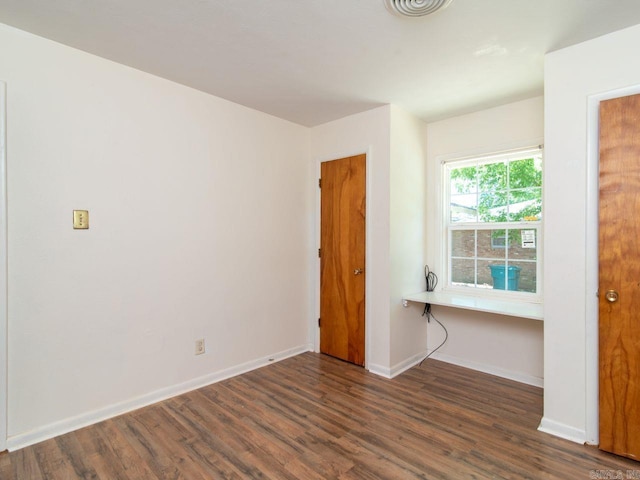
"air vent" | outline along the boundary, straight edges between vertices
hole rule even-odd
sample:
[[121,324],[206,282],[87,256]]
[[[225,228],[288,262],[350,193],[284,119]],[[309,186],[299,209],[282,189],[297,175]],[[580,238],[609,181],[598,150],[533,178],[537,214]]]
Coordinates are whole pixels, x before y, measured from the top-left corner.
[[416,17],[425,16],[433,13],[438,10],[446,8],[453,0],[384,0],[386,6],[389,11],[395,15],[401,16]]

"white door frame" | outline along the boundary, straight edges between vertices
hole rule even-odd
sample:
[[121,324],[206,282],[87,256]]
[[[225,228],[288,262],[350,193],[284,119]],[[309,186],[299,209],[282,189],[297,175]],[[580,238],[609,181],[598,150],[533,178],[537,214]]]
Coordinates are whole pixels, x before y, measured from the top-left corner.
[[7,272],[7,202],[6,179],[6,83],[0,80],[0,452],[6,449],[8,432],[7,428],[8,420],[7,400],[8,396],[8,312],[7,303],[8,299],[7,290],[8,285]]

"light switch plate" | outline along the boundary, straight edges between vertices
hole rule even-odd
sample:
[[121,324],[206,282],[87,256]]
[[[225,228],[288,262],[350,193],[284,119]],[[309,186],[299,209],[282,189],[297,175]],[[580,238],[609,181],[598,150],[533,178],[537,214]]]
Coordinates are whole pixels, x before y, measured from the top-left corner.
[[89,229],[89,212],[86,210],[73,210],[73,229]]

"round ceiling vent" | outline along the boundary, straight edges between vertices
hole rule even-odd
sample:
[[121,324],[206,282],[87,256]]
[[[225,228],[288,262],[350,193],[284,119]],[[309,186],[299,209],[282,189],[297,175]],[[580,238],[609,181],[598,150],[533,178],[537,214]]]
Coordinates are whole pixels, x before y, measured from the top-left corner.
[[386,6],[389,11],[394,14],[400,16],[418,17],[425,16],[447,7],[453,0],[384,0]]

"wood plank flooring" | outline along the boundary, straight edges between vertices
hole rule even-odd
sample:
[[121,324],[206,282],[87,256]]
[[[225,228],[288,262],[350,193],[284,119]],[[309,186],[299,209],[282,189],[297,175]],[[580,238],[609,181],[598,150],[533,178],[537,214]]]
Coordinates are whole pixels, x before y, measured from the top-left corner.
[[174,398],[17,451],[0,455],[0,479],[7,480],[88,479],[236,479],[259,478],[286,479],[539,479],[640,478],[640,463],[567,441],[536,431],[542,412],[542,390],[430,359],[390,381],[325,355],[306,353]]

